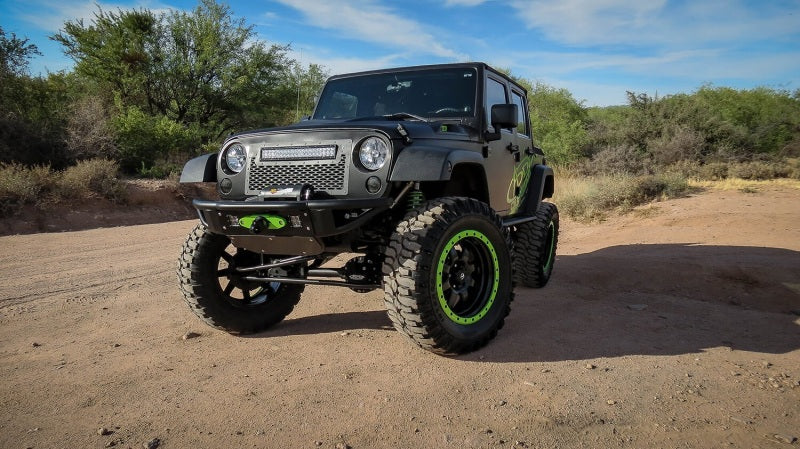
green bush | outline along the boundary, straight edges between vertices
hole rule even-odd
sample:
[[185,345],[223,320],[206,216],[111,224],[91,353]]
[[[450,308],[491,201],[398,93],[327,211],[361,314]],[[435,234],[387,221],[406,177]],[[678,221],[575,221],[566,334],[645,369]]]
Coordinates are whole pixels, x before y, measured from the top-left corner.
[[182,160],[193,154],[202,144],[201,135],[199,125],[185,126],[164,116],[154,116],[147,114],[137,107],[127,107],[125,111],[114,119],[113,123],[116,130],[120,163],[123,171],[130,173],[146,171],[152,168],[157,160],[174,158]]
[[162,179],[179,176],[182,170],[182,164],[173,163],[164,161],[157,161],[149,168],[142,165],[139,171],[139,175],[145,178]]

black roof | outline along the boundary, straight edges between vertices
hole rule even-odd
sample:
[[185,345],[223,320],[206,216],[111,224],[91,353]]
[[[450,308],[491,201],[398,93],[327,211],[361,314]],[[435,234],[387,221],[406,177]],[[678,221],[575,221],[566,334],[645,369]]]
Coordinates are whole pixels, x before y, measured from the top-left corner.
[[488,70],[497,75],[503,78],[509,82],[527,93],[526,89],[507,75],[493,68],[487,64],[482,62],[465,62],[459,63],[438,64],[411,66],[381,69],[341,74],[331,76],[328,80],[334,80],[344,78],[398,72],[403,72],[415,70],[432,70],[450,68],[474,68],[480,71]]

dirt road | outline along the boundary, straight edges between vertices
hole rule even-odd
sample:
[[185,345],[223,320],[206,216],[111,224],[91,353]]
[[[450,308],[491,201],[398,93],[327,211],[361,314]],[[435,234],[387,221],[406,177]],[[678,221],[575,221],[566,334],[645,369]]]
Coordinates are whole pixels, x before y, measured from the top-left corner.
[[[586,447],[790,447],[800,427],[800,190],[778,188],[756,194],[716,191],[658,204],[653,208],[593,226],[563,222],[559,256],[551,283],[543,290],[519,288],[505,327],[487,348],[459,358],[441,358],[414,347],[389,326],[378,292],[359,294],[347,290],[309,287],[292,316],[272,330],[249,337],[235,337],[207,327],[185,307],[173,273],[180,244],[195,222],[186,221],[73,232],[0,237],[0,448],[139,448],[157,438],[162,448],[359,448]],[[188,331],[201,336],[182,340]]]

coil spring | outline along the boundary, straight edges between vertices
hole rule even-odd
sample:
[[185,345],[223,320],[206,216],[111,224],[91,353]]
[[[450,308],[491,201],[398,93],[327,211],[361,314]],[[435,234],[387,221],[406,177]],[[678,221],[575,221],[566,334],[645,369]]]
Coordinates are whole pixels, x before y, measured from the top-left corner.
[[424,193],[418,190],[414,190],[408,193],[407,211],[410,211],[420,206],[425,200]]

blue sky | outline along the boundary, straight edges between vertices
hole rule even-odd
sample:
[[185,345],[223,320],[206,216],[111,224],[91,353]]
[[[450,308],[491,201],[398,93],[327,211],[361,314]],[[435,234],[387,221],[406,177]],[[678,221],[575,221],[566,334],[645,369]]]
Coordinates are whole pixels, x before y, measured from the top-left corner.
[[[378,0],[287,0],[265,1],[232,0],[228,2],[235,15],[254,25],[259,37],[270,43],[291,44],[293,58],[323,65],[333,74],[385,67],[473,60],[511,69],[515,75],[567,89],[587,106],[625,104],[627,90],[662,95],[693,91],[705,83],[740,88],[763,86],[794,91],[800,88],[800,0],[480,0],[400,1]],[[65,20],[90,19],[98,4],[105,10],[145,7],[152,10],[192,9],[197,3],[184,0],[116,0],[106,1],[38,0],[0,0],[0,25],[7,31],[30,39],[44,54],[30,62],[32,74],[69,69],[72,63],[48,37],[60,30]]]

